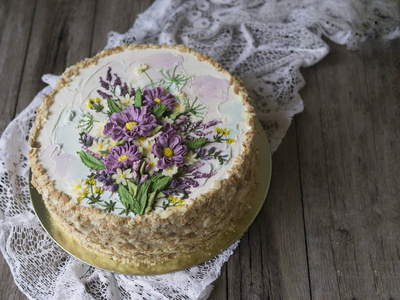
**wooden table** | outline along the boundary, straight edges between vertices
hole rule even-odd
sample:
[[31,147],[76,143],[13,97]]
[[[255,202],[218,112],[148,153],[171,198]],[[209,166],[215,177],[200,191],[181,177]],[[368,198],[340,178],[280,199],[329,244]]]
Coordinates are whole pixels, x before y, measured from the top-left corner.
[[[400,41],[369,40],[356,52],[350,52],[344,47],[328,42],[331,48],[329,55],[315,66],[302,70],[306,83],[301,93],[305,103],[305,111],[296,116],[280,147],[273,156],[273,173],[270,191],[262,211],[227,264],[223,268],[210,299],[400,299],[400,293],[400,117]],[[101,1],[1,0],[0,5],[0,79],[1,101],[0,132],[24,108],[44,85],[39,78],[45,73],[60,74],[67,67],[86,57],[92,56],[105,46],[107,33],[112,30],[124,32],[131,27],[137,15],[150,5],[152,1]],[[0,299],[27,299],[16,287],[6,262],[0,257]]]

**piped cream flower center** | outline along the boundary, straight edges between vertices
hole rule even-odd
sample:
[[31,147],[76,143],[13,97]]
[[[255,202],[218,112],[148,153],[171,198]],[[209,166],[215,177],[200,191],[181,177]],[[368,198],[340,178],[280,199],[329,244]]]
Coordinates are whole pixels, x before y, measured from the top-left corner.
[[137,126],[139,124],[136,122],[131,121],[133,122],[127,122],[125,126],[129,131],[132,131],[133,130],[133,126]]
[[161,100],[158,98],[156,98],[153,100],[159,104],[161,104]]
[[119,163],[120,162],[124,160],[129,158],[129,155],[121,155],[118,159]]
[[163,151],[164,156],[168,157],[169,158],[173,156],[173,150],[169,148],[164,148]]

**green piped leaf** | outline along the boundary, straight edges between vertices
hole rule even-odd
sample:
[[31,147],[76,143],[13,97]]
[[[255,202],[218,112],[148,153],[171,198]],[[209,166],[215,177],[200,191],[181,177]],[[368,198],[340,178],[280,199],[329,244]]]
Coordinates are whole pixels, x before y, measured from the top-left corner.
[[151,211],[152,209],[153,204],[156,198],[156,192],[151,192],[153,193],[148,194],[147,204],[146,208],[144,212],[145,214]]
[[186,146],[191,150],[195,150],[200,147],[207,143],[207,139],[203,137],[201,137],[199,138],[185,142]]
[[143,175],[144,171],[145,172],[146,163],[147,162],[143,161],[140,167],[139,172],[140,176]]
[[155,127],[152,132],[151,135],[152,136],[156,135],[163,127],[162,125],[159,125]]
[[121,202],[125,207],[129,207],[136,213],[134,205],[134,199],[132,195],[128,190],[126,187],[121,184],[118,189],[118,194]]
[[135,94],[135,107],[136,105],[139,109],[142,105],[142,92],[140,88],[137,88]]
[[163,190],[170,182],[171,184],[172,178],[173,177],[168,176],[164,176],[166,177],[163,177],[154,182],[154,184],[152,186],[151,192],[155,192]]
[[108,97],[107,98],[107,102],[109,109],[111,113],[121,113],[121,110],[113,100]]
[[116,146],[120,146],[125,144],[127,142],[125,140],[121,139],[116,142]]
[[145,181],[140,187],[137,195],[136,202],[135,200],[136,205],[133,205],[138,207],[138,214],[142,216],[147,205],[148,196],[148,192],[152,183],[151,181]]
[[154,182],[163,177],[165,176],[161,173],[158,174],[149,178],[148,181]]
[[129,192],[132,196],[134,198],[136,197],[138,190],[138,186],[136,184],[129,180],[127,180],[127,184]]
[[156,200],[157,199],[161,198],[166,197],[166,196],[167,195],[162,192],[158,192],[156,196]]
[[160,104],[153,108],[153,115],[158,119],[160,119],[166,111],[167,110],[169,106],[167,105]]
[[83,164],[91,169],[96,170],[101,170],[106,169],[105,165],[99,160],[94,157],[90,154],[82,150],[78,152],[77,152]]

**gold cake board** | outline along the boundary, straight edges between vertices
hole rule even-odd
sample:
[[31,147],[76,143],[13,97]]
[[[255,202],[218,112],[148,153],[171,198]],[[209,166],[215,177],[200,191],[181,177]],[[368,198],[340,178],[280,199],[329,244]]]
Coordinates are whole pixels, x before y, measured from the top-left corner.
[[[67,234],[59,228],[52,218],[40,195],[30,182],[29,186],[32,204],[36,214],[40,222],[46,231],[55,242],[71,255],[78,259],[95,267],[114,272],[135,275],[150,275],[163,274],[181,270],[194,266],[206,261],[222,252],[238,239],[239,239],[255,219],[261,209],[267,194],[269,188],[271,175],[271,155],[268,140],[261,125],[257,120],[257,128],[258,133],[256,138],[259,151],[258,154],[258,182],[255,195],[249,204],[252,207],[244,214],[242,218],[237,220],[234,231],[228,230],[216,241],[210,246],[206,246],[196,251],[189,254],[182,254],[169,260],[152,264],[126,264],[117,262],[109,258],[99,255],[93,253],[88,249],[78,243]],[[29,183],[31,180],[31,171],[30,173]]]

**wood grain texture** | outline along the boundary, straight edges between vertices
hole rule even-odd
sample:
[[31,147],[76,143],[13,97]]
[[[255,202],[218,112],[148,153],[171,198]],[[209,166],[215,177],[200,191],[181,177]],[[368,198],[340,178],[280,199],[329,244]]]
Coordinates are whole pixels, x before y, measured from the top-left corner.
[[[24,33],[29,32],[32,25],[32,21],[36,4],[36,1],[10,1],[0,1],[0,72],[1,76],[0,85],[0,90],[3,91],[1,97],[0,124],[0,132],[2,133],[10,121],[14,118],[17,101],[20,89],[21,77],[24,67],[24,61],[27,51],[30,35]],[[26,298],[19,290],[15,284],[9,268],[2,254],[0,260],[0,272],[1,276],[0,285],[0,299],[8,300],[13,299],[17,300]]]
[[399,222],[400,204],[398,200],[399,152],[399,73],[399,41],[371,41],[364,44],[359,52],[348,52],[345,48],[330,43],[331,53],[320,63],[314,67],[303,71],[308,84],[302,93],[306,100],[304,112],[296,118],[298,133],[301,174],[307,238],[311,292],[315,299],[336,299],[340,297],[346,299],[396,299],[400,297],[399,281],[400,277],[398,252],[399,246]]
[[[400,41],[369,40],[356,52],[350,52],[344,47],[329,42],[331,53],[315,66],[302,70],[307,84],[301,93],[305,103],[305,111],[297,116],[273,158],[273,173],[270,191],[261,213],[245,235],[236,251],[224,266],[209,299],[400,299],[400,230],[400,201],[398,201],[400,169]],[[3,92],[1,99],[0,132],[31,100],[44,85],[39,78],[44,73],[60,74],[67,67],[86,57],[92,56],[106,45],[108,31],[124,32],[131,27],[138,14],[146,9],[153,1],[59,0],[2,0],[0,4],[0,88]],[[5,260],[0,257],[0,299],[28,299],[17,289]]]
[[[92,42],[93,30],[93,26],[95,15],[96,0],[79,1],[41,0],[37,4],[31,30],[31,37],[25,64],[28,67],[23,70],[20,94],[18,100],[17,113],[24,109],[37,93],[37,92],[46,85],[41,81],[41,75],[49,73],[59,75],[68,67],[90,55],[90,50]],[[78,45],[73,47],[70,45]]]
[[15,2],[11,1],[1,1],[0,6],[0,74],[2,74],[2,79],[0,82],[0,89],[2,92],[2,107],[0,115],[0,131],[3,132],[7,125],[14,117],[16,104],[20,89],[21,81],[21,76],[24,68],[25,58],[30,37],[30,31],[35,10],[36,2],[28,0]]

